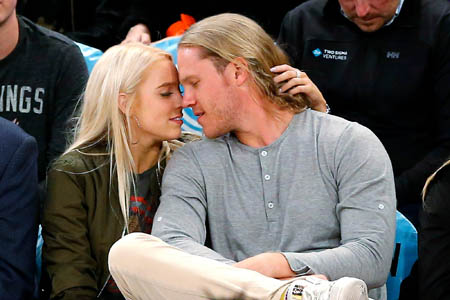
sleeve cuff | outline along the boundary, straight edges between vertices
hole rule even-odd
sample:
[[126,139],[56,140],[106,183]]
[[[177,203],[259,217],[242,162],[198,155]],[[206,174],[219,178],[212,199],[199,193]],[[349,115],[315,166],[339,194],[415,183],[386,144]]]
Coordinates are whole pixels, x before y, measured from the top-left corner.
[[287,260],[292,271],[296,273],[298,276],[311,275],[315,274],[312,269],[297,258],[298,253],[288,253],[290,252],[283,253],[283,252],[280,254],[284,255]]

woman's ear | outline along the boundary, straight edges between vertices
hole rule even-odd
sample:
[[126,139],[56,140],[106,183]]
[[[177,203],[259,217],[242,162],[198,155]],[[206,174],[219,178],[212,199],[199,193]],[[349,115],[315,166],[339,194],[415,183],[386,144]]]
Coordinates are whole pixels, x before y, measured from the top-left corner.
[[125,116],[126,114],[127,107],[128,101],[128,95],[125,93],[120,92],[118,98],[118,106],[121,111]]

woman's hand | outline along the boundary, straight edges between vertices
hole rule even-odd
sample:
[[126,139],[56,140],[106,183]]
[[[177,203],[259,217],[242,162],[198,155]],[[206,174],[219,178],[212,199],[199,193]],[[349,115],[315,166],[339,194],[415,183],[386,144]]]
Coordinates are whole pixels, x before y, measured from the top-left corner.
[[292,95],[303,94],[310,101],[311,105],[310,104],[311,109],[323,112],[327,112],[328,109],[326,101],[318,88],[311,80],[306,73],[299,70],[291,66],[284,64],[286,65],[281,65],[271,68],[271,72],[280,74],[273,78],[276,83],[286,82],[281,88],[281,92],[287,92]]

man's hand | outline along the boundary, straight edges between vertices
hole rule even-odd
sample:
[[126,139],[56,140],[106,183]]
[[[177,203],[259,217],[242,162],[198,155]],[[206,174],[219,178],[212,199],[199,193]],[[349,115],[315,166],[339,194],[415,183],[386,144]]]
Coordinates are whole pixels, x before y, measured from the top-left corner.
[[138,24],[132,27],[131,27],[126,37],[121,43],[121,44],[125,44],[131,42],[140,42],[144,44],[149,45],[151,41],[150,31],[149,30],[146,25],[142,24]]
[[235,267],[247,269],[255,271],[260,273],[266,276],[279,279],[288,279],[297,276],[291,269],[287,260],[283,254],[279,253],[263,253],[258,255],[251,257],[234,264]]

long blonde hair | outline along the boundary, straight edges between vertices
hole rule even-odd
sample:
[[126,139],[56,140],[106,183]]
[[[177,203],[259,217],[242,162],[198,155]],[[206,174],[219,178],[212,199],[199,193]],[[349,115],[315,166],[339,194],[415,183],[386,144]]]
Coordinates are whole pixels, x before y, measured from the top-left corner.
[[276,84],[273,79],[275,75],[269,70],[274,66],[284,64],[289,64],[289,58],[275,43],[271,37],[254,21],[244,16],[237,14],[226,13],[206,18],[191,26],[184,34],[179,43],[179,47],[199,47],[203,48],[203,58],[208,58],[212,60],[216,68],[219,72],[223,71],[228,63],[239,57],[244,58],[247,62],[249,67],[248,69],[260,92],[272,102],[282,109],[288,109],[296,113],[301,111],[310,105],[309,101],[298,94],[294,96],[287,93],[281,93],[279,90],[281,86]]
[[[134,173],[134,161],[129,147],[133,140],[130,123],[130,109],[134,103],[136,90],[143,78],[146,69],[156,62],[165,59],[172,60],[170,54],[156,48],[138,43],[129,43],[129,44],[113,46],[104,53],[94,67],[88,80],[83,99],[80,116],[77,121],[73,135],[73,141],[63,155],[72,151],[76,151],[88,155],[104,155],[109,156],[110,166],[110,188],[114,174],[117,174],[119,200],[124,221],[127,228],[129,217],[129,202],[131,191],[131,185],[135,186]],[[176,140],[163,142],[158,161],[158,167],[163,159],[169,158],[171,151],[184,144]],[[81,150],[99,143],[106,144],[106,153],[86,153]],[[125,114],[120,111],[118,101],[119,93],[130,95]]]
[[[425,201],[425,197],[429,186],[431,182],[435,177],[436,175],[441,169],[450,164],[450,159],[449,159],[430,176],[427,178],[426,182],[422,191],[422,200]],[[426,203],[423,204],[426,206]]]

